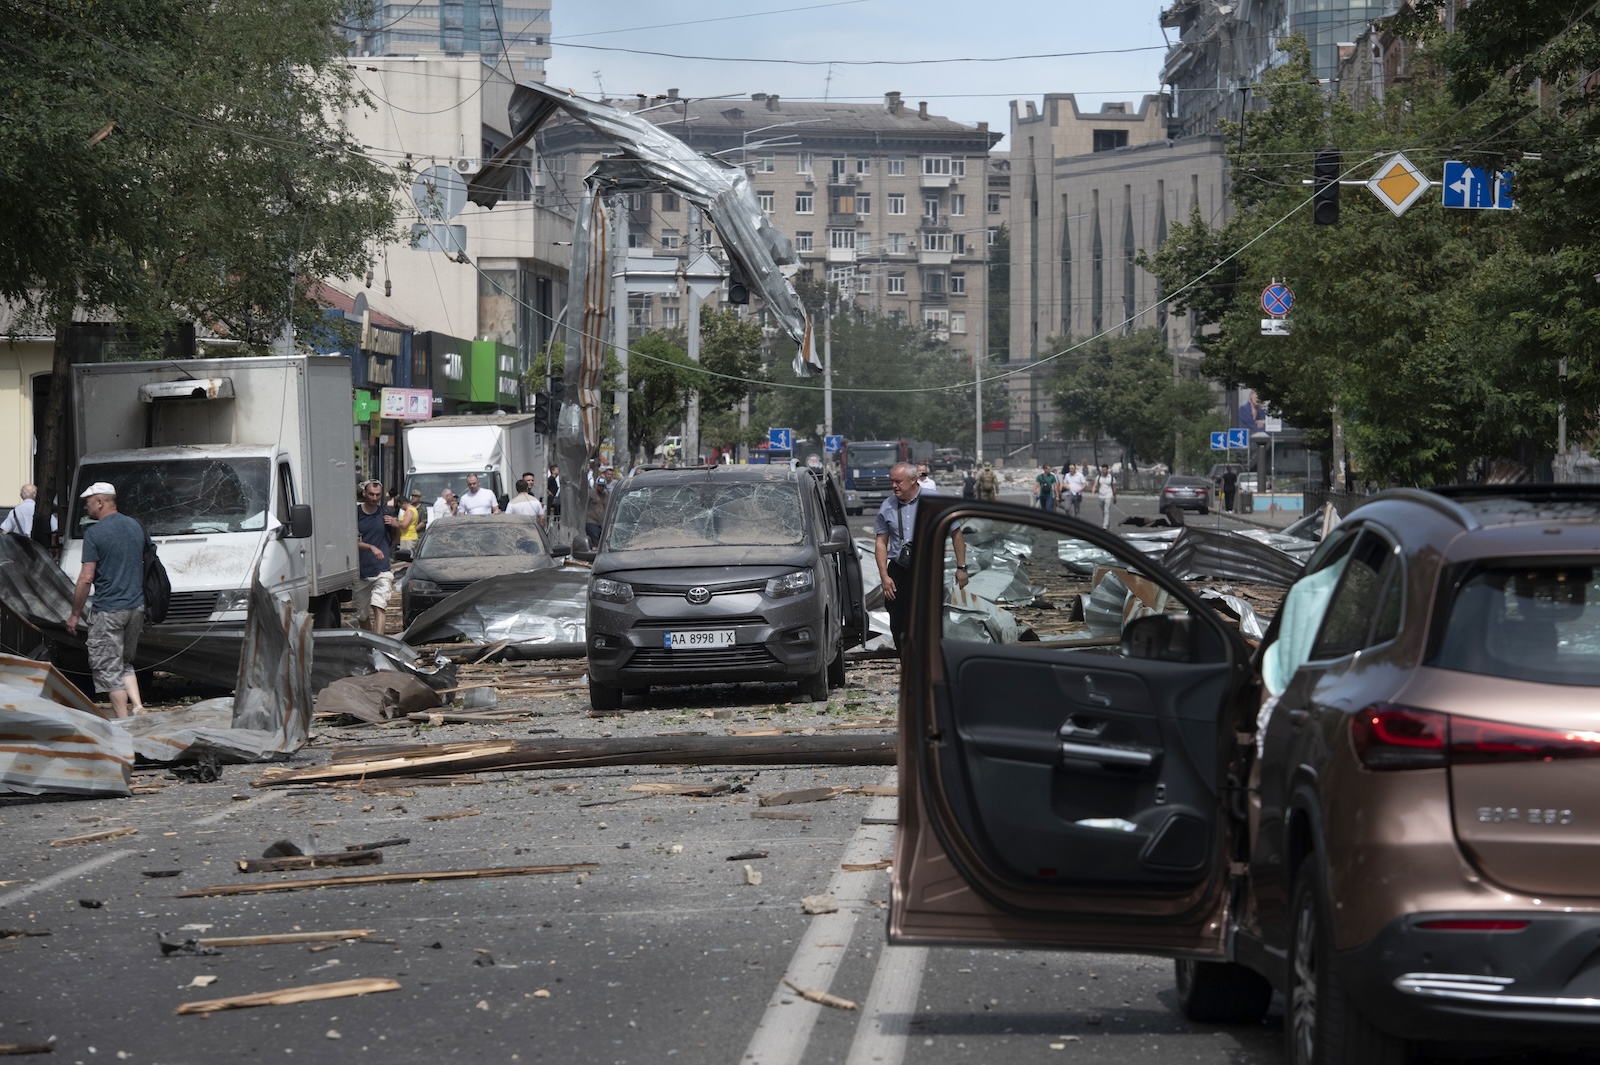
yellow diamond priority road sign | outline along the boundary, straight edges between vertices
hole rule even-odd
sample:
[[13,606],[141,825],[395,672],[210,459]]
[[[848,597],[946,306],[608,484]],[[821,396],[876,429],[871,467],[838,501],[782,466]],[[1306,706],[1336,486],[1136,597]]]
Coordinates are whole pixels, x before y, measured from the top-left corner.
[[1380,166],[1377,172],[1367,183],[1369,190],[1397,216],[1403,215],[1408,208],[1430,189],[1430,181],[1401,153],[1397,153]]

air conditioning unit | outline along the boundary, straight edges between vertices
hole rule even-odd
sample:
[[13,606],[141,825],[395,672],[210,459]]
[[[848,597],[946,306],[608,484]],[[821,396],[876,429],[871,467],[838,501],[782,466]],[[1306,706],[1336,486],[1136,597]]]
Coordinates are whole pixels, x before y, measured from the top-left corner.
[[481,159],[474,157],[457,157],[454,162],[454,167],[459,174],[470,175],[477,173],[481,168]]

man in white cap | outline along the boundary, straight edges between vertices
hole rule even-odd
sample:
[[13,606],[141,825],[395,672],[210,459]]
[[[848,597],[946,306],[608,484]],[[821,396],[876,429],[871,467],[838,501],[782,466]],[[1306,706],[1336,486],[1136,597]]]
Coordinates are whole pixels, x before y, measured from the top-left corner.
[[94,592],[94,610],[87,637],[87,650],[96,691],[109,693],[115,718],[125,718],[144,711],[132,662],[144,620],[143,565],[146,533],[138,521],[118,511],[115,486],[102,480],[90,485],[81,495],[90,524],[83,533],[82,564],[75,586],[72,609],[66,621],[67,632],[75,634],[92,585]]

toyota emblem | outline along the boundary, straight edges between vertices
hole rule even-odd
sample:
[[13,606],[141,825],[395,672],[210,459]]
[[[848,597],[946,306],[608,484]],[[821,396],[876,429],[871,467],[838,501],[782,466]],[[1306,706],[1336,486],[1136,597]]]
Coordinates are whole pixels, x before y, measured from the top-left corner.
[[701,605],[707,603],[711,598],[711,593],[709,589],[703,586],[697,586],[689,589],[686,594],[686,600],[690,603],[696,605]]

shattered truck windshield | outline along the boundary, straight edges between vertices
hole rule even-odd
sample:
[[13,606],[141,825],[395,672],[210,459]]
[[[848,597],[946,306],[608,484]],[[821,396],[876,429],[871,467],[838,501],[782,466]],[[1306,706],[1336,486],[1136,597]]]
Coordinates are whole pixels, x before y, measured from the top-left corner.
[[615,518],[603,549],[613,551],[661,548],[723,546],[773,546],[798,544],[804,540],[804,525],[797,487],[791,483],[718,483],[698,482],[639,486],[628,491],[617,501]]
[[[118,510],[139,520],[150,536],[261,531],[266,528],[269,505],[269,461],[265,458],[198,458],[104,462],[83,465],[80,476],[80,487],[104,480],[116,488]],[[74,498],[70,525],[78,536],[90,521],[84,510],[84,500]]]
[[869,467],[874,468],[887,467],[900,461],[899,449],[891,444],[873,447],[853,446],[848,451],[848,464],[852,467]]

